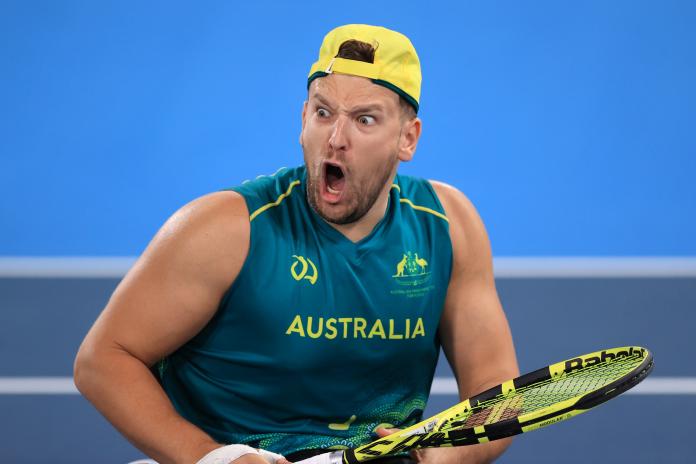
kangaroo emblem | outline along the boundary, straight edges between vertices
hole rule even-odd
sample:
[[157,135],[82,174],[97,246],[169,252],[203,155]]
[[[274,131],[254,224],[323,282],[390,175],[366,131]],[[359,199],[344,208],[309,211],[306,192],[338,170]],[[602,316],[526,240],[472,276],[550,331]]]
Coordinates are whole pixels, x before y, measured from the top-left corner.
[[397,264],[397,273],[393,276],[395,277],[399,277],[404,276],[404,269],[407,263],[408,259],[407,255],[403,253],[403,257],[402,260],[398,263]]
[[401,259],[396,265],[396,273],[392,277],[397,285],[404,287],[408,287],[408,289],[392,290],[392,294],[401,294],[409,296],[423,296],[433,288],[433,285],[428,285],[432,277],[431,273],[428,269],[429,264],[427,260],[419,256],[419,254],[409,250],[404,252]]

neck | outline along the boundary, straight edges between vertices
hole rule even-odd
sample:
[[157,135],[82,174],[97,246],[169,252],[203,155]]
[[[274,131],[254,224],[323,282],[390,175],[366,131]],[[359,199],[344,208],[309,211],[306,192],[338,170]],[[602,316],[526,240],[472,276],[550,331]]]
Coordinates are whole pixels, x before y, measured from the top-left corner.
[[327,221],[327,223],[340,232],[353,242],[357,242],[369,235],[374,228],[385,215],[388,204],[392,182],[390,181],[384,186],[377,199],[373,205],[364,216],[357,221],[349,224],[335,224]]

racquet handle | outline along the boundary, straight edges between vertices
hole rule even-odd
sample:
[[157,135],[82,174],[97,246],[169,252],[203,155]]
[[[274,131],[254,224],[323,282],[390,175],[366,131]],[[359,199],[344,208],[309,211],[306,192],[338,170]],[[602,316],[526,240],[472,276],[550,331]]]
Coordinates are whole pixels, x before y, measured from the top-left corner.
[[331,452],[320,454],[295,463],[293,464],[342,464],[343,460],[343,451],[334,451]]

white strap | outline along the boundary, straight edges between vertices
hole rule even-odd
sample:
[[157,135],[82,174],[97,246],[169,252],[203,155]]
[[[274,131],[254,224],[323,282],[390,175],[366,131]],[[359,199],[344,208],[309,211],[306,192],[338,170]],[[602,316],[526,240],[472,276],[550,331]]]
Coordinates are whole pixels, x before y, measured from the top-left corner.
[[218,448],[210,452],[197,462],[197,464],[228,464],[240,457],[247,454],[260,454],[256,449],[246,445],[235,444],[233,445],[229,445]]
[[[197,464],[203,464],[218,463],[220,460],[204,461],[207,459],[218,459],[217,455],[212,454],[220,450],[226,449],[224,453],[220,452],[221,456],[219,457],[226,463],[230,461],[224,461],[224,459],[236,459],[231,452],[226,457],[225,454],[229,452],[229,448],[236,447],[232,450],[237,453],[237,457],[241,457],[242,455],[257,452],[261,457],[265,459],[268,464],[275,464],[278,459],[284,458],[285,456],[262,449],[256,450],[245,445],[231,445],[217,449],[203,457]],[[142,459],[140,460],[132,461],[127,464],[158,464],[157,462],[151,459]]]

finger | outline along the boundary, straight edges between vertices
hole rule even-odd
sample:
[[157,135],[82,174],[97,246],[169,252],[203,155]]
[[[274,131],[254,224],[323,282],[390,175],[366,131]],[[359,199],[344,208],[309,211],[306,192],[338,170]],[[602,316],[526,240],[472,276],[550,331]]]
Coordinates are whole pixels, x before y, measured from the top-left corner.
[[281,464],[281,459],[288,463],[289,463],[285,458],[285,457],[279,454],[266,450],[262,449],[258,449],[259,455],[269,464]]
[[392,434],[401,431],[401,429],[397,428],[392,428],[380,427],[375,430],[375,431],[377,435],[381,438]]
[[410,455],[413,460],[417,462],[420,462],[424,460],[425,454],[424,455],[425,450],[420,450],[414,449],[409,452]]

